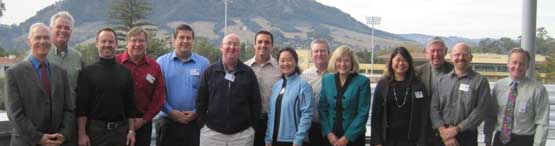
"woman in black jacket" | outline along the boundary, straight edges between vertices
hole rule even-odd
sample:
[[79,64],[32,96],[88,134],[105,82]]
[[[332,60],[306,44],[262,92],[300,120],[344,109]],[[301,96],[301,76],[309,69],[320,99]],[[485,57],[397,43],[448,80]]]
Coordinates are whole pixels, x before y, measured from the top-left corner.
[[405,47],[399,47],[394,49],[390,56],[386,72],[383,77],[378,82],[374,94],[371,119],[371,144],[377,146],[409,146],[424,145],[427,126],[426,118],[429,118],[428,114],[429,108],[429,97],[425,90],[423,83],[416,79],[412,57]]

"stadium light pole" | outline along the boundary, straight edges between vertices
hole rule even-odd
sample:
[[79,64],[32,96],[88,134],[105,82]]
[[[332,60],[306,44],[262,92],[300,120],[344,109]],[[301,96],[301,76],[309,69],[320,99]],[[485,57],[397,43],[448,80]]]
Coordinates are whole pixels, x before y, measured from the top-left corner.
[[370,75],[374,74],[373,70],[375,69],[373,67],[374,63],[374,32],[375,28],[374,30],[375,25],[379,25],[381,22],[381,17],[377,16],[366,16],[366,24],[371,26],[371,58]]
[[228,0],[224,0],[224,6],[225,4],[224,8],[225,6],[224,11],[224,36],[227,35],[227,16],[228,4]]

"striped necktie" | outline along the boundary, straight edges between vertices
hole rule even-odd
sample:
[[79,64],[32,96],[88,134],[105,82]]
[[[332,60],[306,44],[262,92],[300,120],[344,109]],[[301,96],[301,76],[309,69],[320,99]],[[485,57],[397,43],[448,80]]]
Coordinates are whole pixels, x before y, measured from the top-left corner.
[[500,139],[503,144],[507,144],[510,140],[513,126],[514,112],[515,105],[517,94],[517,89],[518,83],[516,82],[512,82],[511,85],[510,92],[509,90],[508,98],[504,112],[503,124],[502,125],[501,130],[501,134]]

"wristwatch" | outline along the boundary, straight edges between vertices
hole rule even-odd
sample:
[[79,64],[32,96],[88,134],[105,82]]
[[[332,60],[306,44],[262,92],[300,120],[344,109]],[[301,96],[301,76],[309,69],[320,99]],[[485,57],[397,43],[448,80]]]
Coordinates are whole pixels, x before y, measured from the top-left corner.
[[135,135],[135,131],[134,130],[130,130],[129,129],[128,134],[132,134]]

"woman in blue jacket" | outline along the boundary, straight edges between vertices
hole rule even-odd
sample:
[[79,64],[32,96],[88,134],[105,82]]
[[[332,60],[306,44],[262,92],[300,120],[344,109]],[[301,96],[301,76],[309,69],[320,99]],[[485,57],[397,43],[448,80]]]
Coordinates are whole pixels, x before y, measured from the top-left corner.
[[365,125],[367,121],[371,102],[370,94],[371,92],[369,79],[363,75],[357,73],[359,68],[359,63],[353,51],[348,46],[340,46],[333,53],[328,66],[328,70],[334,74],[324,75],[322,82],[322,89],[320,95],[319,108],[319,112],[321,123],[323,136],[327,138],[329,145],[338,146],[364,146],[364,141],[366,128]]
[[279,51],[278,56],[279,67],[283,77],[273,85],[272,94],[270,97],[269,104],[268,121],[265,139],[266,146],[302,146],[304,140],[307,136],[311,125],[313,97],[311,86],[299,77],[300,70],[297,64],[298,60],[298,56],[294,49],[288,47]]

